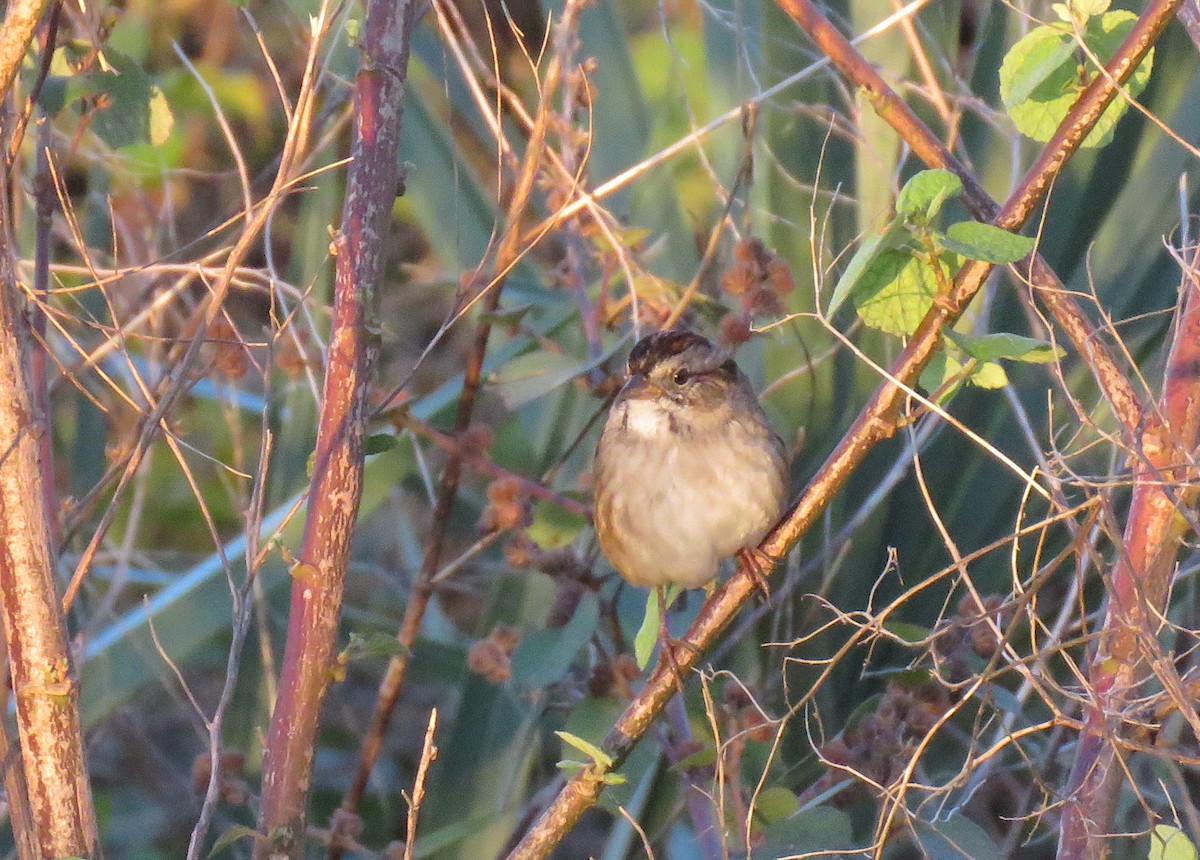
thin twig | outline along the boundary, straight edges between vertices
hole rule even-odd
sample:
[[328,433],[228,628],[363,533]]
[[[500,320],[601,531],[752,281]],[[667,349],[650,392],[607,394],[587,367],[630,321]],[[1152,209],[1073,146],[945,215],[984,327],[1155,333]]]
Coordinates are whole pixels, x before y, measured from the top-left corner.
[[421,755],[411,794],[404,794],[408,803],[407,828],[404,850],[404,860],[412,860],[416,839],[419,812],[425,796],[425,785],[429,766],[437,756],[438,750],[433,742],[436,730],[438,711],[433,707],[423,742]]

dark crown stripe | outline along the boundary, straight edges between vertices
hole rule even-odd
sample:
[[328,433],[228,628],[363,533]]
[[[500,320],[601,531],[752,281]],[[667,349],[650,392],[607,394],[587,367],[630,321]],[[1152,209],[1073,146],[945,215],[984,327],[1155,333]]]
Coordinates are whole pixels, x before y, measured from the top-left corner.
[[664,359],[681,353],[694,345],[708,345],[708,341],[701,336],[689,331],[678,329],[672,329],[652,334],[641,339],[631,351],[628,361],[628,369],[630,374],[638,373],[645,374]]

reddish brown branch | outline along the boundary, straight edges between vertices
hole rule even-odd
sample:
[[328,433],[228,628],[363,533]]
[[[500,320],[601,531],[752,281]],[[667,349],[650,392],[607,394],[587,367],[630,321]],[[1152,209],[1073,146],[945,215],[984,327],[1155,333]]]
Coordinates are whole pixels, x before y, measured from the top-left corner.
[[[549,100],[558,89],[566,57],[574,50],[565,40],[574,38],[574,24],[580,3],[567,2],[558,25],[558,41],[549,63],[540,91],[543,99],[506,212],[506,230],[492,262],[493,278],[482,287],[481,313],[466,370],[454,426],[455,435],[462,434],[470,427],[491,329],[505,277],[523,250],[523,218],[546,147],[546,135],[551,114]],[[381,747],[383,735],[393,712],[406,676],[412,648],[420,631],[425,611],[433,593],[434,583],[446,537],[452,505],[457,494],[464,459],[462,449],[451,452],[439,485],[430,539],[396,638],[405,647],[401,654],[392,658],[382,680],[371,722],[362,744],[356,773],[341,807],[343,817],[349,820],[357,810]],[[341,855],[340,840],[334,839],[328,855],[333,860]]]
[[257,857],[303,856],[307,798],[321,707],[329,686],[348,554],[362,487],[364,419],[375,344],[367,325],[382,266],[382,255],[399,180],[398,142],[410,42],[417,4],[370,0],[362,30],[362,57],[355,85],[355,134],[341,229],[334,246],[337,256],[332,329],[306,520],[299,562],[293,570],[290,617],[280,687],[265,753],[260,829],[268,836],[256,848]]
[[[1168,22],[1180,0],[1157,0],[1145,11],[1109,65],[1112,76],[1098,76],[1081,95],[1038,160],[996,216],[995,223],[1007,229],[1020,229],[1052,181],[1117,92],[1111,80],[1124,81]],[[872,448],[895,431],[907,392],[893,381],[886,381],[876,392],[782,522],[766,538],[760,548],[771,557],[783,557],[820,514]],[[674,661],[660,661],[643,689],[618,720],[603,744],[617,766],[649,727],[676,688],[671,663],[688,673],[755,589],[754,577],[741,565],[735,574],[704,606],[684,639],[689,647],[677,649]],[[979,290],[991,268],[987,263],[973,263],[963,267],[950,294],[939,298],[891,368],[893,378],[911,386],[936,350],[943,327],[953,322]],[[509,860],[531,860],[546,857],[587,808],[594,804],[605,782],[595,767],[583,770],[570,780],[509,856]],[[814,23],[824,20],[810,3],[781,0],[781,5],[795,15],[797,10]]]
[[[1066,794],[1058,854],[1060,860],[1106,857],[1121,780],[1114,737],[1122,733],[1122,722],[1131,701],[1157,664],[1170,671],[1160,658],[1157,634],[1167,608],[1174,563],[1189,521],[1179,513],[1195,503],[1197,470],[1191,457],[1177,453],[1193,451],[1200,440],[1200,269],[1200,253],[1193,252],[1188,269],[1183,273],[1181,308],[1167,362],[1160,408],[1166,419],[1166,433],[1149,427],[1141,435],[1140,455],[1133,469],[1134,488],[1120,552],[1110,575],[1109,601],[1096,652],[1089,669],[1089,682],[1093,695],[1085,710],[1085,722]],[[1193,707],[1189,701],[1178,703],[1181,708]],[[1167,433],[1174,444],[1166,444]]]
[[[34,841],[39,857],[93,857],[97,850],[95,818],[84,759],[79,710],[79,685],[72,666],[63,617],[56,594],[46,498],[40,467],[42,422],[29,386],[26,347],[31,338],[15,268],[6,194],[0,193],[0,432],[0,602],[15,701],[22,764],[32,822],[32,834],[19,834],[19,841]],[[0,184],[7,191],[7,181],[0,177]]]

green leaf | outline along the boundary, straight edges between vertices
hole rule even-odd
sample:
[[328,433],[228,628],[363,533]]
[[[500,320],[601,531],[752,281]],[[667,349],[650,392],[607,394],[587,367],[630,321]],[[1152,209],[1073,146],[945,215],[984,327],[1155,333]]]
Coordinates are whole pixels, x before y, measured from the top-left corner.
[[673,769],[680,770],[686,770],[691,768],[708,766],[714,764],[717,759],[717,749],[712,743],[703,743],[698,749],[673,764]]
[[561,628],[537,630],[525,635],[511,658],[512,679],[529,688],[542,688],[565,677],[576,657],[591,639],[599,621],[599,604],[595,594],[586,593],[580,600],[569,622]]
[[[938,281],[932,267],[922,259],[908,252],[891,250],[880,254],[864,274],[854,295],[860,318],[869,326],[894,335],[904,336],[912,334],[931,306],[938,289]],[[948,281],[952,274],[943,261],[938,261],[944,276]]]
[[999,849],[983,829],[978,825],[961,815],[955,815],[946,820],[933,823],[919,819],[915,821],[914,832],[923,854],[932,860],[992,860],[999,856]]
[[501,326],[514,326],[520,324],[526,315],[536,306],[532,303],[527,302],[509,307],[501,307],[492,313],[480,315],[481,319],[486,319],[493,324]]
[[542,349],[537,349],[509,361],[494,374],[493,381],[498,385],[500,395],[509,410],[514,410],[551,392],[597,366],[608,357],[608,350],[594,359],[582,359],[569,354]]
[[1005,359],[1030,363],[1047,363],[1065,356],[1065,351],[1061,348],[1037,339],[1008,333],[998,333],[983,335],[975,335],[949,330],[944,334],[956,346],[969,356],[983,362]]
[[532,522],[527,530],[530,537],[543,549],[554,549],[569,545],[578,535],[587,524],[586,518],[566,510],[559,505],[549,501],[539,501],[533,505]]
[[939,236],[938,240],[942,247],[968,258],[998,264],[1012,263],[1022,259],[1034,250],[1035,239],[1004,230],[993,225],[972,221],[954,223],[948,228],[944,236]]
[[409,655],[410,651],[392,635],[381,631],[373,631],[364,635],[354,632],[349,633],[349,642],[341,652],[340,659],[344,661],[377,657],[388,657]]
[[764,828],[765,843],[755,849],[754,856],[766,858],[800,855],[809,856],[834,856],[826,852],[847,852],[854,847],[850,818],[845,812],[829,807],[817,806],[798,814],[775,822]]
[[1003,102],[1008,109],[1025,102],[1040,85],[1059,70],[1075,53],[1076,47],[1073,37],[1051,27],[1037,29],[1044,31],[1028,45],[1016,59],[1007,79],[1003,67],[1001,73],[1001,94]]
[[893,219],[883,232],[869,237],[862,242],[850,261],[835,288],[827,309],[827,315],[832,316],[853,293],[864,274],[881,253],[896,248],[907,233],[903,219]]
[[[919,386],[931,395],[940,390],[936,401],[940,404],[947,402],[959,388],[963,366],[959,361],[942,350],[934,355],[924,369],[919,379]],[[957,380],[954,384],[947,386],[952,380]]]
[[[1050,139],[1083,89],[1098,73],[1091,61],[1077,46],[1075,34],[1059,22],[1035,28],[1013,46],[1006,56],[1000,70],[1001,97],[1017,127],[1025,135],[1043,143]],[[1094,54],[1104,62],[1109,60],[1132,28],[1137,16],[1130,11],[1117,10],[1088,18],[1082,29],[1083,39]],[[1093,148],[1107,144],[1117,123],[1128,107],[1127,99],[1119,95],[1105,111],[1081,145]],[[1147,85],[1153,66],[1153,48],[1126,82],[1125,89],[1135,99]],[[1060,63],[1052,68],[1053,58],[1061,58]]]
[[635,638],[635,657],[639,668],[645,669],[648,665],[661,629],[661,620],[660,609],[656,590],[651,590],[648,595],[643,622]]
[[914,646],[927,640],[931,633],[930,628],[908,622],[890,619],[884,622],[884,629],[896,636],[910,646]]
[[244,838],[258,838],[261,834],[253,828],[243,825],[233,825],[224,831],[215,842],[208,856],[211,857],[227,848],[237,841]]
[[567,745],[584,754],[595,764],[605,768],[611,767],[615,760],[599,747],[584,739],[568,732],[559,730],[554,733]]
[[394,435],[387,433],[371,434],[364,440],[363,449],[364,456],[369,456],[386,452],[397,446],[399,441]]
[[1175,826],[1159,824],[1155,826],[1151,834],[1150,850],[1147,856],[1148,860],[1197,860],[1198,854],[1196,847],[1183,830]]
[[986,389],[997,389],[1005,387],[1008,383],[1008,378],[1006,372],[1000,364],[993,362],[981,363],[971,374],[969,378],[970,383],[978,387]]
[[1068,0],[1068,2],[1052,4],[1051,8],[1062,21],[1069,24],[1073,22],[1084,22],[1089,18],[1106,12],[1111,4],[1111,0]]
[[[107,146],[114,149],[141,143],[149,143],[159,147],[166,142],[173,125],[173,116],[162,91],[133,60],[117,51],[106,50],[105,55],[114,71],[109,72],[97,70],[88,75],[88,85],[105,96],[104,103],[96,109],[92,117],[91,127]],[[69,86],[68,94],[74,94]]]
[[755,803],[755,815],[766,825],[786,818],[794,814],[799,807],[799,800],[792,791],[782,786],[773,786],[760,793]]
[[962,194],[963,187],[960,179],[953,173],[944,169],[931,169],[919,172],[907,181],[897,198],[896,207],[897,213],[908,218],[925,221],[935,218],[945,200]]

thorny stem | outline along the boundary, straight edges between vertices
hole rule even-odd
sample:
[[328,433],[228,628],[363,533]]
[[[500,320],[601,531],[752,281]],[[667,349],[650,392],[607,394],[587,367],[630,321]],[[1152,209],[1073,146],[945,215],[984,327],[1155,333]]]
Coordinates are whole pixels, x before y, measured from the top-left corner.
[[367,326],[383,264],[383,252],[399,178],[398,146],[411,33],[415,25],[417,3],[370,0],[362,28],[362,58],[355,82],[355,131],[340,233],[335,240],[336,262],[333,321],[308,506],[299,563],[293,569],[290,617],[280,685],[265,752],[260,831],[267,836],[256,844],[257,857],[303,856],[307,798],[321,707],[332,678],[331,669],[351,536],[362,491],[364,421],[375,345]]
[[[479,387],[493,319],[498,304],[506,273],[524,250],[523,218],[546,147],[546,137],[551,115],[549,100],[558,89],[564,65],[573,48],[574,29],[579,2],[567,2],[558,26],[559,41],[551,57],[540,92],[543,98],[507,210],[507,227],[496,253],[491,269],[498,274],[481,289],[486,290],[465,374],[454,425],[456,435],[466,431],[470,424]],[[413,585],[396,640],[405,647],[401,653],[391,659],[381,683],[371,722],[363,740],[355,776],[341,806],[342,813],[354,814],[363,795],[406,676],[412,647],[419,633],[426,608],[434,590],[434,576],[438,569],[448,527],[452,505],[457,494],[464,459],[461,450],[449,455],[438,489],[430,538],[422,564]],[[328,856],[333,860],[341,856],[340,840],[333,839]],[[483,283],[478,275],[473,282]]]
[[[933,306],[891,368],[888,376],[781,523],[764,540],[759,550],[774,558],[783,558],[812,524],[872,448],[895,432],[903,405],[917,377],[937,350],[942,329],[955,321],[982,286],[992,267],[985,263],[968,263],[960,272],[951,293]],[[1130,75],[1173,14],[1180,0],[1155,0],[1141,16],[1109,64],[1112,76],[1098,76],[1078,98],[1048,145],[993,220],[1004,229],[1020,229],[1051,183],[1116,94],[1115,82],[1122,82]],[[604,783],[590,768],[573,777],[511,853],[508,860],[531,860],[545,857],[598,797]],[[754,577],[743,563],[732,577],[704,606],[683,640],[688,646],[675,656],[681,671],[690,671],[754,590]],[[674,689],[675,680],[668,661],[660,659],[649,680],[606,737],[603,747],[618,766],[662,709]],[[799,20],[828,23],[807,0],[780,0],[782,7]]]

